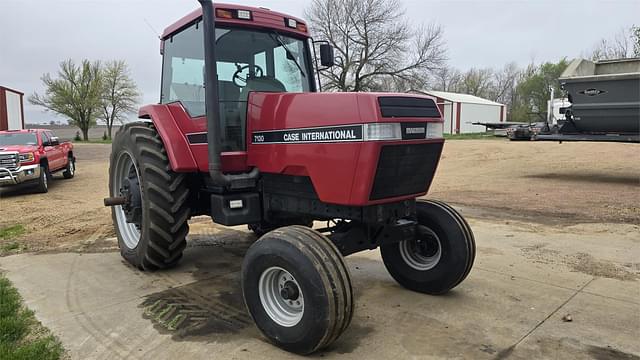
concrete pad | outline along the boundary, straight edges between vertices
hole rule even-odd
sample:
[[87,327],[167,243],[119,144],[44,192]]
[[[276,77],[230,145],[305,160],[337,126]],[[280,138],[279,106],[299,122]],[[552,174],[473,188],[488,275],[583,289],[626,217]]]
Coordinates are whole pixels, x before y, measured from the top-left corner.
[[[448,295],[437,297],[414,293],[399,287],[387,273],[377,251],[365,252],[348,258],[356,296],[356,311],[351,326],[336,343],[315,357],[356,359],[415,358],[435,359],[444,358],[586,358],[604,354],[637,357],[640,351],[636,341],[640,324],[637,293],[640,288],[632,269],[622,273],[624,280],[594,276],[587,267],[576,267],[568,259],[577,251],[595,251],[601,246],[586,234],[572,235],[566,231],[536,232],[520,226],[473,221],[479,251],[475,267],[466,281]],[[142,273],[124,264],[119,253],[18,255],[0,259],[0,269],[5,270],[38,318],[58,336],[73,359],[166,359],[179,358],[202,359],[214,358],[243,359],[268,358],[286,359],[297,358],[272,346],[260,335],[246,312],[241,295],[239,273],[242,257],[252,240],[251,235],[235,230],[193,236],[179,268],[164,272]],[[594,261],[623,267],[628,260],[628,254],[609,251],[603,259],[592,255]],[[608,234],[608,239],[634,251],[634,240],[623,233]],[[560,319],[565,313],[572,314],[574,321],[567,324]]]
[[[510,351],[504,353],[515,359],[547,358],[552,359],[637,359],[640,352],[640,326],[640,305],[580,292],[519,344]],[[567,315],[571,316],[572,322],[567,322],[562,319]]]
[[583,292],[588,294],[597,295],[602,297],[611,298],[621,301],[625,301],[640,307],[640,286],[636,283],[630,283],[627,281],[623,281],[615,279],[603,278],[596,278],[586,286]]

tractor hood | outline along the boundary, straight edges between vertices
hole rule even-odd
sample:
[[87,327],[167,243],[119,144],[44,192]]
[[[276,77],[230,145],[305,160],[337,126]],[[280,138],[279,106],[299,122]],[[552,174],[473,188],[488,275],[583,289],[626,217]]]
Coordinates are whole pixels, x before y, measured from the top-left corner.
[[441,114],[433,98],[425,96],[408,94],[360,93],[252,93],[249,99],[248,110],[248,126],[251,131],[265,131],[287,129],[309,128],[327,126],[355,125],[379,122],[441,122]]
[[262,174],[294,176],[299,181],[308,181],[313,187],[312,191],[323,203],[360,206],[411,199],[426,193],[436,168],[443,146],[441,114],[434,100],[428,97],[403,94],[348,93],[252,93],[249,98],[247,117],[247,166],[259,168]]

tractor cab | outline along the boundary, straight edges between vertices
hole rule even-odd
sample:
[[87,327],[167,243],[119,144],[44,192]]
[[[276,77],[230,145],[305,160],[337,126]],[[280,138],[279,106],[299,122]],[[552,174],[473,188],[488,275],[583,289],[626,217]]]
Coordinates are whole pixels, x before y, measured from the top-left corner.
[[[247,101],[251,92],[272,92],[289,93],[312,92],[316,90],[309,38],[306,32],[306,25],[297,20],[282,16],[280,27],[264,27],[263,10],[230,8],[218,4],[216,11],[215,45],[218,92],[221,151],[245,151]],[[163,37],[162,50],[163,57],[161,103],[166,104],[180,102],[192,119],[205,117],[205,78],[207,69],[205,65],[204,30],[202,19],[195,19],[174,32],[169,28]]]

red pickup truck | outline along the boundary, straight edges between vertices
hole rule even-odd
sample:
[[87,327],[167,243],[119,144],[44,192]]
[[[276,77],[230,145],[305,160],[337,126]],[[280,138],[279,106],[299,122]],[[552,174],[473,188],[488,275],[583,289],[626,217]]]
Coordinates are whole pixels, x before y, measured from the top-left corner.
[[28,130],[6,131],[0,131],[0,187],[17,185],[23,183],[32,183],[36,185],[38,191],[44,193],[48,191],[48,182],[51,178],[51,174],[62,171],[64,178],[69,179],[75,175],[75,158],[73,152],[73,145],[69,142],[60,142],[49,129],[29,129]]

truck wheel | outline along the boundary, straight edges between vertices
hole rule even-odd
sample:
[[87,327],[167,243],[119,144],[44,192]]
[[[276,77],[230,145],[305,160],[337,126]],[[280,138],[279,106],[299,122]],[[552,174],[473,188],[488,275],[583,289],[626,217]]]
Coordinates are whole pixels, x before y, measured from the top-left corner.
[[178,263],[186,246],[186,240],[190,210],[188,203],[189,192],[186,175],[173,172],[170,167],[168,158],[163,143],[152,124],[138,122],[123,126],[116,135],[113,142],[110,163],[110,197],[127,197],[126,205],[112,207],[112,216],[122,256],[131,264],[142,270],[152,270],[170,268]]
[[384,264],[390,274],[399,284],[408,289],[419,292],[436,295],[445,293],[462,282],[470,272],[475,258],[475,241],[470,227],[458,212],[446,204],[435,201],[418,201],[416,205],[418,225],[418,238],[381,246],[381,253]]
[[48,183],[50,179],[49,171],[47,166],[41,163],[40,168],[40,175],[38,181],[36,190],[40,193],[47,193],[48,191]]
[[246,305],[258,328],[271,342],[285,350],[300,354],[310,354],[327,346],[336,340],[350,324],[353,312],[353,294],[348,270],[339,251],[329,239],[315,231],[303,226],[290,226],[275,230],[265,235],[252,245],[245,257],[242,269],[242,287]]
[[69,157],[67,166],[64,172],[63,173],[63,177],[66,179],[70,179],[74,177],[75,173],[75,160],[73,157]]

